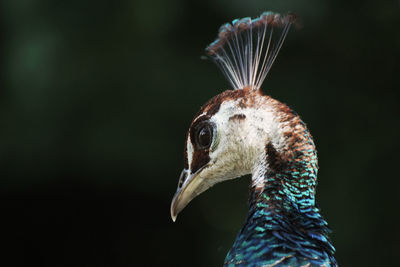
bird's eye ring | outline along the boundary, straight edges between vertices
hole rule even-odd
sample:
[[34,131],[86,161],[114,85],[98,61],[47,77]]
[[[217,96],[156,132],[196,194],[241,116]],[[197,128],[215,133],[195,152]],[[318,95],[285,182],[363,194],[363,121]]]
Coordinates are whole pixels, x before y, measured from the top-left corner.
[[211,146],[213,138],[213,128],[211,124],[207,122],[206,122],[199,124],[197,128],[196,126],[195,137],[195,143],[196,149],[207,149]]

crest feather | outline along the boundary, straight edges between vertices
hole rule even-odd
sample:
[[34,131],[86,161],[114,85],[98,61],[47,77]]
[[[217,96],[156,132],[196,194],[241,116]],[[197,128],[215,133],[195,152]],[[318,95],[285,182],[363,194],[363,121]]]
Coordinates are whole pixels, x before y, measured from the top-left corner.
[[264,12],[260,17],[253,19],[248,17],[234,20],[230,23],[226,23],[220,27],[217,39],[206,48],[206,54],[216,63],[223,73],[234,89],[241,89],[248,87],[256,90],[260,88],[274,61],[292,24],[296,21],[295,15],[290,13],[283,16],[279,14],[270,12]]

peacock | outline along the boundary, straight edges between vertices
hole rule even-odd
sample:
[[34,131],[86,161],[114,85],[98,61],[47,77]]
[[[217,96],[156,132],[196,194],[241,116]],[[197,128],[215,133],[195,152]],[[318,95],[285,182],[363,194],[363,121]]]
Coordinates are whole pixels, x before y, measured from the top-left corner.
[[177,189],[171,204],[171,216],[174,221],[185,206],[198,195],[219,182],[251,174],[251,180],[248,213],[243,226],[225,259],[224,266],[338,266],[334,256],[335,250],[328,236],[330,232],[326,221],[322,216],[315,200],[318,166],[316,149],[311,135],[306,125],[294,111],[285,104],[265,94],[260,88],[277,56],[291,25],[296,25],[296,16],[291,13],[285,15],[269,12],[265,12],[255,19],[247,18],[237,19],[220,27],[217,39],[206,48],[206,54],[221,70],[233,88],[217,95],[207,102],[194,117],[189,129],[184,150],[184,168],[180,176]]

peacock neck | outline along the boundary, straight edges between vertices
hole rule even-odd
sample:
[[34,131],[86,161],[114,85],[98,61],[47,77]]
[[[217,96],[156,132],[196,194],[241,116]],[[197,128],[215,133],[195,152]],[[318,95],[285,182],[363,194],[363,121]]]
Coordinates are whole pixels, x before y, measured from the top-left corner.
[[253,181],[262,181],[262,185],[253,183],[251,190],[250,201],[252,207],[258,203],[264,203],[271,207],[289,211],[293,209],[301,213],[305,213],[315,206],[315,190],[317,182],[317,177],[318,167],[316,151],[312,148],[295,152],[295,157],[284,160],[278,157],[272,145],[266,145],[266,158],[267,164],[263,164],[258,167],[262,169],[254,172],[262,177],[253,177]]
[[250,196],[250,205],[247,219],[225,261],[228,266],[233,264],[255,262],[260,265],[269,265],[279,264],[279,266],[300,265],[312,263],[308,266],[336,266],[336,262],[333,256],[334,249],[328,238],[329,230],[315,203],[315,191],[318,165],[316,151],[310,135],[306,131],[303,144],[296,147],[291,157],[283,158],[274,148],[271,144],[266,145],[264,163],[254,168]]

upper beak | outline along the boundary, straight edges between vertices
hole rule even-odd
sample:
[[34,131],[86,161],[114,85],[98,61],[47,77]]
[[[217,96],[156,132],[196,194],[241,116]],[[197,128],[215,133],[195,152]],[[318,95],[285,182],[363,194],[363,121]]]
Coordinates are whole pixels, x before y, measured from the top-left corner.
[[200,168],[195,174],[190,174],[190,170],[184,169],[181,174],[179,182],[178,188],[173,198],[170,209],[171,215],[172,220],[175,222],[178,214],[186,207],[191,200],[204,191],[209,187],[203,184],[203,179],[200,174],[203,168]]

